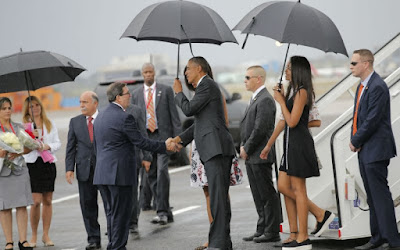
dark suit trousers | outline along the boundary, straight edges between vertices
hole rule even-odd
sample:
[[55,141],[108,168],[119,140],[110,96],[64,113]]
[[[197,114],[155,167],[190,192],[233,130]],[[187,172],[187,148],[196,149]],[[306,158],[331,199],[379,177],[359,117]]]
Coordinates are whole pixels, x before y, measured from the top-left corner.
[[257,227],[256,231],[259,233],[279,233],[280,229],[280,204],[278,195],[274,187],[272,179],[272,164],[268,163],[254,164],[246,163],[246,168],[251,190],[253,198],[258,215]]
[[[140,175],[141,179],[139,189],[140,194],[139,197],[139,206],[140,208],[151,207],[151,202],[153,198],[152,192],[150,186],[150,185],[148,177],[148,172],[147,174],[144,168],[140,168]],[[154,210],[156,208],[156,204],[154,203],[153,202],[153,206]]]
[[142,168],[139,166],[137,166],[136,185],[133,185],[132,188],[132,210],[130,223],[129,225],[131,229],[133,226],[134,225],[138,225],[138,219],[140,212],[139,202],[138,197],[138,178]]
[[93,185],[93,172],[91,171],[88,181],[78,181],[78,185],[80,202],[81,210],[85,227],[88,237],[87,239],[89,243],[100,243],[101,239],[100,226],[98,222],[98,191],[97,186]]
[[[154,198],[156,205],[157,215],[163,215],[167,216],[170,210],[169,199],[170,182],[170,178],[168,170],[168,166],[169,154],[153,154],[153,160],[150,169],[148,173],[148,177],[150,185]],[[153,133],[148,133],[149,139],[160,139],[157,131]]]
[[209,235],[209,248],[230,249],[232,248],[232,244],[230,236],[230,230],[231,210],[230,201],[228,196],[230,180],[230,171],[232,163],[232,156],[226,156],[218,155],[203,163],[205,168],[206,174],[208,181],[208,188],[210,199],[210,205],[213,221],[210,226]]
[[370,163],[365,163],[359,158],[360,171],[367,195],[367,201],[370,211],[370,226],[372,238],[371,238],[370,242],[376,245],[378,245],[387,241],[391,247],[400,247],[400,237],[398,232],[394,210],[394,205],[391,193],[387,183],[387,179],[388,171],[387,167],[389,164],[390,160],[387,160]]
[[129,232],[129,225],[132,208],[132,186],[99,185],[98,185],[103,201],[106,215],[107,219],[107,226],[108,238],[109,242],[107,248],[111,250],[117,250],[121,249],[125,250],[128,238]]

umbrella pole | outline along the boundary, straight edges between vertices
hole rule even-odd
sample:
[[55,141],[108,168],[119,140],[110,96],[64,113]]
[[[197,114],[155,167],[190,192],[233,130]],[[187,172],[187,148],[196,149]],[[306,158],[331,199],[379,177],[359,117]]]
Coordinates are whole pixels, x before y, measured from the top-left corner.
[[179,79],[179,74],[180,60],[180,44],[178,41],[178,48],[177,63],[177,70],[176,79]]
[[25,82],[27,87],[28,95],[28,104],[31,111],[32,116],[31,117],[33,124],[34,129],[36,129],[36,122],[35,124],[33,113],[33,109],[31,103],[31,97],[29,88],[28,79],[29,78],[31,77],[28,77],[29,72],[28,71],[24,71],[25,78]]
[[282,80],[286,64],[288,53],[290,45],[290,42],[287,47],[287,49],[283,65],[281,76],[279,84],[279,88],[283,87],[282,86]]

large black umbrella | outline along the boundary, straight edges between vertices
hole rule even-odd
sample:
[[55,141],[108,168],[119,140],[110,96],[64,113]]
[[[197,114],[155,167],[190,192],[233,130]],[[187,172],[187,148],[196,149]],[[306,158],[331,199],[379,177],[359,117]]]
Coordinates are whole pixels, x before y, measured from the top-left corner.
[[45,51],[33,51],[29,52],[22,52],[6,56],[0,58],[0,93],[5,93],[26,90],[28,91],[29,99],[30,101],[30,90],[35,90],[40,88],[58,83],[72,81],[82,72],[86,70],[83,67],[74,61],[66,57],[56,53]]
[[143,10],[134,18],[121,37],[127,37],[135,39],[138,41],[145,40],[150,40],[163,41],[178,44],[178,62],[177,77],[179,72],[179,54],[180,44],[185,43],[189,43],[191,50],[191,43],[207,43],[220,45],[225,42],[237,43],[237,42],[232,32],[221,17],[213,10],[203,5],[187,1],[168,1],[154,4],[149,6]]
[[348,57],[348,55],[341,36],[336,26],[328,16],[316,9],[299,2],[279,1],[275,1],[267,2],[258,6],[248,13],[232,30],[239,30],[247,34],[243,47],[247,40],[249,34],[260,35],[269,37],[282,43],[288,43],[288,46],[282,71],[281,82],[290,44],[296,44],[316,48],[328,52],[340,53]]
[[6,56],[0,58],[0,93],[4,93],[25,90],[35,90],[39,88],[63,82],[72,81],[82,72],[86,70],[83,67],[74,61],[66,57],[53,52],[43,51],[33,51],[29,52],[22,52]]

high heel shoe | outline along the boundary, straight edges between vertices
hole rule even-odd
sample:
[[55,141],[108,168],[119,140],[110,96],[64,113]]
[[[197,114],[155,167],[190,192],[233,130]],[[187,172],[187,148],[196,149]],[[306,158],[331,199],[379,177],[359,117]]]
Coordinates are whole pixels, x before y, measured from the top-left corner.
[[[22,242],[18,242],[19,249],[22,250],[31,250],[33,249],[26,240],[24,241],[21,243]],[[28,243],[28,246],[24,246],[25,243]]]
[[[7,242],[5,248],[6,246],[5,250],[9,250],[13,249],[13,244],[13,242]],[[12,248],[7,248],[8,245],[11,245],[12,247]]]
[[43,238],[42,241],[45,247],[54,246],[54,243],[50,240],[46,242]]

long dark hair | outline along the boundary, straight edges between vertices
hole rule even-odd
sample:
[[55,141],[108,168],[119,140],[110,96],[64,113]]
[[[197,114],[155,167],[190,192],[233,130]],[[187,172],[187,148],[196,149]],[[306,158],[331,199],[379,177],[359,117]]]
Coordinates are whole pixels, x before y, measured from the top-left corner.
[[312,102],[315,96],[312,81],[311,67],[309,61],[305,57],[299,56],[293,56],[290,58],[291,68],[291,81],[287,89],[286,96],[286,100],[288,100],[291,89],[293,88],[294,94],[302,88],[307,91],[307,99],[308,99],[307,103],[310,108],[312,106]]
[[[202,57],[194,57],[191,59],[190,60],[197,64],[201,66],[204,73],[205,72],[210,78],[214,79],[213,77],[213,73],[211,67],[207,61]],[[185,83],[189,90],[194,91],[195,91],[195,89],[191,83],[189,83],[187,78],[185,74],[187,70],[187,66],[185,66],[184,71],[184,77]]]

